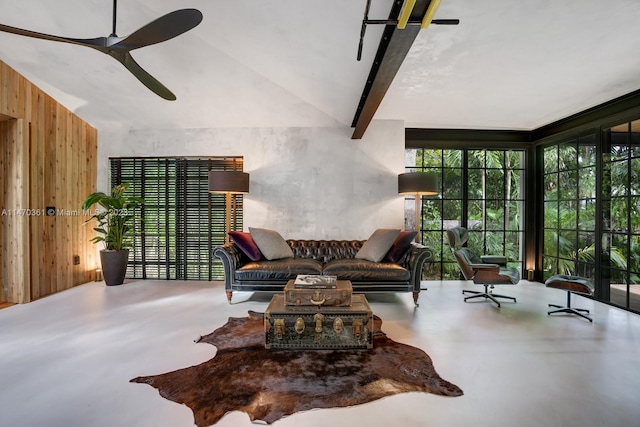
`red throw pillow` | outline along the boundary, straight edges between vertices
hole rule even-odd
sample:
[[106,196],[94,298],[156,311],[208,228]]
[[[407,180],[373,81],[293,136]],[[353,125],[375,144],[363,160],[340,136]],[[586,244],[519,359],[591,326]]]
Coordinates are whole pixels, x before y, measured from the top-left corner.
[[418,233],[417,231],[413,230],[409,230],[407,231],[401,231],[399,235],[394,242],[382,261],[385,262],[398,262],[402,257]]
[[244,252],[251,261],[258,261],[264,259],[263,255],[253,239],[249,232],[229,231],[228,233],[231,238],[236,245]]

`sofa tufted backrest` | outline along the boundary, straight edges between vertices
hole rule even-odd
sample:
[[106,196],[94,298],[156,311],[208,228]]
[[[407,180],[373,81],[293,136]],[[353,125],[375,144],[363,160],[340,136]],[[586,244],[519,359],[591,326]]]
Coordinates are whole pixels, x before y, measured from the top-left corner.
[[364,240],[295,240],[289,239],[287,242],[291,248],[296,258],[311,258],[324,263],[335,259],[354,258],[357,253],[365,242]]

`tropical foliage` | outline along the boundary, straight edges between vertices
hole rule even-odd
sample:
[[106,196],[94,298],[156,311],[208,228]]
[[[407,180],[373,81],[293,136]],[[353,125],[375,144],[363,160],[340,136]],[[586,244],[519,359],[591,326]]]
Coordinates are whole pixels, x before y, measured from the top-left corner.
[[124,183],[113,187],[110,196],[102,192],[97,192],[90,194],[82,205],[82,209],[86,211],[90,209],[95,205],[100,206],[92,213],[91,218],[87,222],[94,220],[97,221],[97,226],[93,229],[99,234],[91,240],[94,243],[103,242],[106,250],[120,250],[125,249],[131,246],[131,241],[130,239],[135,216],[135,212],[144,202],[143,198],[127,195],[126,192],[129,187],[130,183]]
[[[597,165],[597,148],[593,136],[574,139],[561,144],[544,148],[544,250],[543,267],[547,276],[557,273],[594,277],[596,264],[600,263],[609,275],[613,270],[620,284],[627,281],[638,284],[638,276],[635,272],[640,271],[637,255],[640,251],[640,239],[632,235],[639,232],[640,214],[640,205],[634,195],[633,177],[640,173],[640,161],[635,161],[625,136],[623,145],[612,144],[610,153],[603,155],[601,165]],[[599,215],[596,206],[601,203],[601,224],[595,223]],[[597,191],[597,176],[602,176],[602,190]],[[601,236],[596,235],[597,225],[601,227]],[[602,248],[600,255],[596,251],[599,242]]]
[[[577,138],[543,149],[544,223],[542,268],[546,277],[557,273],[594,277],[596,264],[605,265],[618,282],[640,283],[640,139],[635,147],[625,133],[624,143],[616,144],[614,135],[610,150],[600,163],[594,135]],[[469,246],[478,252],[506,255],[513,266],[522,268],[522,255],[524,207],[523,197],[524,153],[516,150],[445,150],[422,149],[407,151],[407,165],[413,169],[435,172],[440,176],[441,190],[438,196],[423,197],[421,219],[422,243],[436,250],[433,262],[427,268],[425,278],[440,279],[455,279],[459,277],[458,267],[449,250],[445,232],[449,227],[465,223],[470,230]],[[407,222],[412,223],[412,202],[407,201]],[[597,224],[599,205],[602,213],[602,224]],[[598,228],[603,232],[600,236],[595,235]],[[596,253],[596,247],[601,247],[601,254]]]
[[[437,197],[423,197],[421,214],[422,244],[435,249],[435,256],[432,263],[426,269],[425,278],[436,279],[458,279],[460,273],[459,268],[452,255],[446,239],[446,229],[465,223],[470,230],[469,247],[479,252],[507,256],[517,268],[522,266],[521,244],[523,236],[522,223],[523,200],[522,196],[524,152],[515,150],[424,150],[407,150],[407,164],[413,169],[434,172],[440,176],[441,190]],[[408,212],[407,223],[413,223],[408,219],[413,217],[412,204],[407,202]]]

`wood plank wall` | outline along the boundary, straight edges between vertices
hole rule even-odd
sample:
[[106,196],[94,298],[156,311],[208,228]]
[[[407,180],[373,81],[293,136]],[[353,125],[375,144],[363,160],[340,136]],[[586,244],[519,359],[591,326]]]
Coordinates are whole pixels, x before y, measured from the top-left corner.
[[[0,279],[1,283],[0,301],[19,303],[27,302],[94,280],[99,263],[97,247],[89,241],[94,234],[91,226],[83,224],[87,218],[80,208],[85,197],[95,190],[97,173],[97,131],[0,60],[0,193],[0,209],[17,209],[12,216],[0,215]],[[56,207],[56,216],[47,216],[46,207]],[[79,264],[74,265],[74,256],[79,257]]]

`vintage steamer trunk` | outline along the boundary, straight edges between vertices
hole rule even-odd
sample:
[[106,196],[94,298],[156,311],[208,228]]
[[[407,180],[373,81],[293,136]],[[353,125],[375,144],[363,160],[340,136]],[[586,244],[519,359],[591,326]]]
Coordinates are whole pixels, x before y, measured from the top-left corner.
[[352,285],[349,280],[336,280],[336,288],[316,288],[312,287],[304,288],[295,287],[294,280],[290,280],[284,288],[285,305],[304,306],[351,306]]
[[286,306],[283,294],[275,294],[265,312],[264,322],[265,332],[265,348],[272,349],[302,350],[309,349],[371,349],[373,345],[373,314],[364,295],[356,294],[352,296],[352,303],[350,307],[328,306]]

